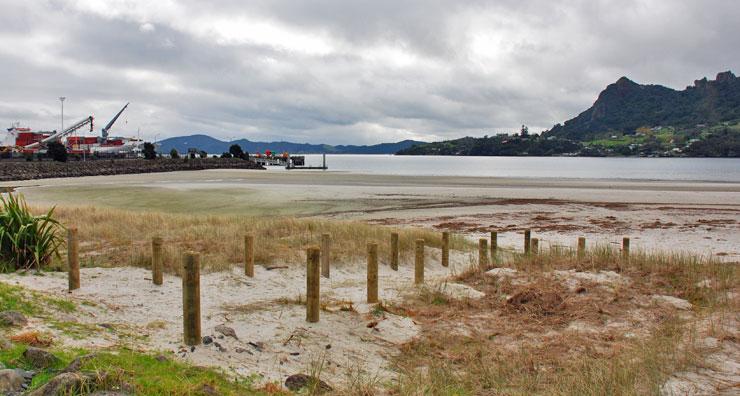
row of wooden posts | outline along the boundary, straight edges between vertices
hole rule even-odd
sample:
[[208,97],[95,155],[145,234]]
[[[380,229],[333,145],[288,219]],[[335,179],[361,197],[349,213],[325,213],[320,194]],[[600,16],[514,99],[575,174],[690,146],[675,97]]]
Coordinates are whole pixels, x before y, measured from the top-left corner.
[[[197,345],[201,343],[200,278],[200,255],[193,252],[186,252],[183,257],[182,285],[183,301],[183,327],[184,341],[186,345]],[[308,247],[307,253],[306,321],[313,323],[319,322],[320,313],[320,276],[330,278],[330,234],[326,233],[321,236],[321,247]],[[379,303],[378,284],[378,243],[367,243],[367,303]],[[69,292],[80,288],[78,232],[76,228],[69,228],[67,242],[69,279]],[[155,285],[163,285],[163,239],[155,236],[152,240],[152,280]],[[498,249],[497,231],[490,234],[490,262],[489,257],[488,238],[479,239],[479,266],[484,269],[491,263],[495,263]],[[425,243],[424,239],[416,239],[415,244],[415,257],[414,284],[424,284],[425,259],[424,255]],[[244,240],[244,274],[249,277],[254,277],[254,235],[248,233]],[[397,271],[399,263],[399,234],[394,232],[391,236],[390,269]],[[531,237],[531,231],[527,229],[524,233],[524,254],[539,254],[539,239]],[[449,250],[450,232],[442,232],[441,266],[449,267]],[[578,237],[577,257],[585,256],[586,241],[585,237]],[[622,256],[629,257],[630,238],[625,237],[622,242]]]

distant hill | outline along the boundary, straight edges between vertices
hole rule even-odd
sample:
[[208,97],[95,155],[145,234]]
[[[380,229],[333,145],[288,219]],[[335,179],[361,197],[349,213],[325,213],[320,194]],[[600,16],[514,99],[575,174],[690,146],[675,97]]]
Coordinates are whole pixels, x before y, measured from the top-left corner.
[[398,151],[398,155],[459,155],[482,156],[548,156],[557,155],[580,156],[681,156],[704,157],[740,157],[740,78],[728,71],[718,74],[715,80],[697,79],[693,85],[680,92],[660,85],[642,85],[623,77],[605,88],[591,107],[574,118],[557,125],[539,135],[530,135],[524,130],[517,134],[502,134],[478,138],[471,137],[417,145]]
[[165,153],[169,152],[174,148],[180,152],[186,152],[190,147],[205,151],[210,154],[219,154],[229,151],[229,147],[233,144],[239,144],[244,151],[251,153],[262,153],[268,150],[278,153],[286,151],[293,154],[392,154],[417,144],[423,144],[424,142],[406,140],[395,143],[385,143],[374,145],[339,145],[335,146],[323,144],[294,143],[282,141],[276,142],[255,142],[243,139],[227,142],[205,135],[198,134],[194,135],[169,138],[159,141],[160,146],[159,151]]
[[694,85],[680,91],[658,85],[642,85],[623,77],[603,90],[591,107],[574,118],[554,126],[546,135],[582,141],[592,139],[613,132],[632,134],[640,127],[648,127],[669,126],[677,128],[687,128],[699,125],[712,125],[740,119],[740,78],[728,71],[718,74],[715,80],[700,79],[695,81]]

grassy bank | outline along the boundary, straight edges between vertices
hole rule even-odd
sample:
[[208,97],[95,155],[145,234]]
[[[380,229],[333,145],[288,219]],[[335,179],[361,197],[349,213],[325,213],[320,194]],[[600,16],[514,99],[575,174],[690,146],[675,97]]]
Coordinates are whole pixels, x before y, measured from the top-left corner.
[[[291,265],[305,262],[305,248],[319,244],[322,233],[330,233],[333,241],[331,252],[333,262],[339,266],[365,259],[367,242],[379,242],[379,256],[384,260],[389,256],[389,242],[392,231],[398,232],[401,256],[408,258],[413,254],[414,239],[425,239],[428,247],[441,247],[441,233],[419,228],[396,229],[357,222],[304,219],[288,217],[254,217],[242,216],[167,214],[88,207],[74,208],[60,207],[54,212],[58,220],[67,227],[77,227],[79,231],[81,258],[82,266],[150,266],[150,240],[155,235],[163,237],[165,242],[165,271],[176,272],[180,265],[180,253],[189,250],[200,252],[204,269],[214,271],[227,269],[243,261],[244,235],[249,232],[255,234],[255,259],[258,264],[273,265]],[[451,239],[451,249],[470,249],[470,245],[463,237],[456,236]],[[56,262],[57,267],[62,267],[64,262]]]

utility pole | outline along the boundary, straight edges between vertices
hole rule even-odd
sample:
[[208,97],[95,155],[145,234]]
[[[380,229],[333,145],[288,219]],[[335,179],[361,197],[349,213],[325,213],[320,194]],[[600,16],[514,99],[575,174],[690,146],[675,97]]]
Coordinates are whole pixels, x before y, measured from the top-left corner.
[[64,130],[64,115],[63,111],[64,107],[63,105],[66,98],[67,97],[61,96],[59,99],[61,103],[61,127],[60,132],[63,132]]

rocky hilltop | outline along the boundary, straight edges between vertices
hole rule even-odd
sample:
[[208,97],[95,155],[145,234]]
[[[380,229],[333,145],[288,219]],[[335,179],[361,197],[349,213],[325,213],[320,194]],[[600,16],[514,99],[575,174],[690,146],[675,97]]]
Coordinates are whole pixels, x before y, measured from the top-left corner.
[[581,113],[577,117],[556,125],[544,134],[577,140],[590,140],[600,133],[618,132],[631,133],[641,127],[671,126],[676,127],[693,127],[697,125],[710,125],[740,119],[740,79],[729,70],[718,74],[714,80],[702,79],[694,81],[694,85],[680,91],[658,85],[641,85],[623,76],[601,92],[592,107]]

